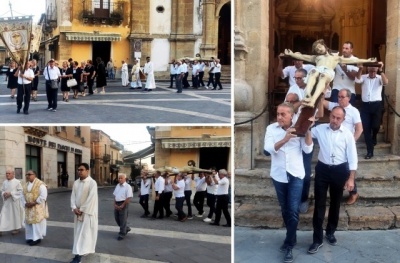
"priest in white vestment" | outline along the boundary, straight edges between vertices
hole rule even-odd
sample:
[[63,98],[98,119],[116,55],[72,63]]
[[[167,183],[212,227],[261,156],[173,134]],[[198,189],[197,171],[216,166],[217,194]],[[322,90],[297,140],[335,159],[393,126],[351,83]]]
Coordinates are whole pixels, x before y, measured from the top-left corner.
[[43,238],[46,234],[47,223],[46,219],[49,217],[47,203],[47,187],[42,181],[38,179],[35,171],[29,170],[26,175],[27,179],[27,183],[23,188],[23,194],[22,203],[25,208],[25,229],[26,243],[32,246],[39,244]]
[[128,86],[129,84],[129,83],[128,66],[126,62],[124,61],[126,60],[122,60],[121,78],[122,80],[122,86]]
[[141,69],[140,70],[140,65],[137,59],[135,59],[134,64],[132,68],[131,73],[132,78],[131,87],[130,89],[142,88],[142,85],[140,73]]
[[78,174],[80,178],[75,181],[73,187],[71,197],[71,207],[74,213],[74,241],[72,253],[76,255],[71,263],[80,262],[82,256],[91,253],[95,253],[98,231],[98,203],[97,184],[95,180],[90,177],[89,172],[89,166],[87,163],[83,163],[78,166]]
[[2,183],[1,194],[3,201],[3,205],[0,216],[0,236],[1,232],[12,231],[12,234],[17,234],[24,225],[24,210],[21,201],[23,193],[23,189],[20,181],[15,178],[14,170],[9,167],[6,171],[6,180]]
[[145,91],[151,91],[151,90],[156,88],[155,80],[154,75],[154,69],[153,62],[150,61],[150,57],[148,57],[146,58],[147,62],[144,67],[144,73],[145,73],[147,78],[146,82]]

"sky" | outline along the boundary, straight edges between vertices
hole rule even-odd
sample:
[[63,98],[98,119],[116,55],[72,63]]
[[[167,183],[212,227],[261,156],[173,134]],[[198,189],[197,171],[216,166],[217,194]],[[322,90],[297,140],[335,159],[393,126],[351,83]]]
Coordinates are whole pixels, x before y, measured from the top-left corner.
[[34,15],[33,20],[34,24],[38,22],[42,13],[45,13],[45,0],[0,0],[0,17],[11,17],[11,15],[9,3],[11,2],[13,12],[13,16],[15,16]]
[[150,135],[146,129],[146,125],[134,124],[100,124],[98,125],[90,125],[91,129],[101,130],[111,137],[111,139],[115,140],[124,145],[125,150],[130,150],[128,151],[136,152],[145,148],[151,145],[151,140]]

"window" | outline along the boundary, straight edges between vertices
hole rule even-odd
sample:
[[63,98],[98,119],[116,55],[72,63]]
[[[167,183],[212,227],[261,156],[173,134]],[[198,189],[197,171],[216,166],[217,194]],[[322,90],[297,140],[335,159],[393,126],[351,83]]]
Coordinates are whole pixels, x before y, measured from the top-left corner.
[[40,158],[40,154],[41,148],[39,147],[28,145],[26,145],[26,171],[31,170],[36,171],[37,173],[37,178],[41,179],[41,175]]
[[75,129],[75,136],[80,137],[81,137],[81,130],[80,126],[76,126]]

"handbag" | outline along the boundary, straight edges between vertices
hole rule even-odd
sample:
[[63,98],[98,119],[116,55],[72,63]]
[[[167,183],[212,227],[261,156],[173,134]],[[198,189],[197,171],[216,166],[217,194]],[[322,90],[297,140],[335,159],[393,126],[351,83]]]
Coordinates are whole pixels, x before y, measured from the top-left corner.
[[[46,80],[46,81],[50,86],[52,89],[58,89],[58,80]],[[48,77],[50,78],[50,76],[49,72],[48,67],[46,68],[48,73]]]
[[72,87],[77,86],[77,82],[76,79],[72,78],[70,79],[68,79],[67,82],[67,87]]

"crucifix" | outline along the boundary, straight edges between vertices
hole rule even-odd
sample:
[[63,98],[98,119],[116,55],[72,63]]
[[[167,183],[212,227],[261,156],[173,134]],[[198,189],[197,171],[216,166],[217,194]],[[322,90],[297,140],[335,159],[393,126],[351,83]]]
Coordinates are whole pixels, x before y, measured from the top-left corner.
[[332,164],[336,163],[334,161],[335,156],[333,152],[330,157],[331,157]]

